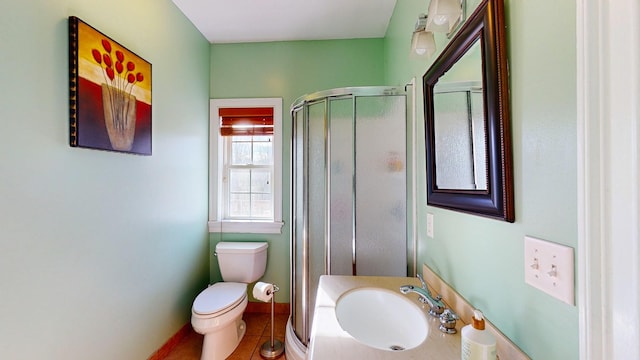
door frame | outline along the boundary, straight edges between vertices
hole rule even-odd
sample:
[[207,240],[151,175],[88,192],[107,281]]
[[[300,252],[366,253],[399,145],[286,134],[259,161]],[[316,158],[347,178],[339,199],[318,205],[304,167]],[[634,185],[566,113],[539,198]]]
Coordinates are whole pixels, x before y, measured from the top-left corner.
[[577,63],[578,211],[578,291],[580,359],[640,359],[640,347],[637,341],[640,337],[640,241],[639,233],[640,183],[640,141],[640,6],[636,0],[576,0]]

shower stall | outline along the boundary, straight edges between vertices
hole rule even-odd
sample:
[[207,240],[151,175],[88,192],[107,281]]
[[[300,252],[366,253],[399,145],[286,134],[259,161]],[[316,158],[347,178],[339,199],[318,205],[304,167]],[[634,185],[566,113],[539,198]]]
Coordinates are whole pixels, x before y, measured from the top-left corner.
[[407,217],[414,200],[408,196],[410,184],[407,174],[407,159],[412,157],[408,140],[408,126],[413,126],[412,116],[406,116],[413,100],[407,98],[407,90],[403,87],[355,87],[328,90],[299,97],[291,107],[292,131],[291,164],[291,315],[287,328],[286,340],[287,358],[294,359],[302,358],[309,340],[319,276],[326,274],[341,275],[408,276],[415,247],[413,221]]

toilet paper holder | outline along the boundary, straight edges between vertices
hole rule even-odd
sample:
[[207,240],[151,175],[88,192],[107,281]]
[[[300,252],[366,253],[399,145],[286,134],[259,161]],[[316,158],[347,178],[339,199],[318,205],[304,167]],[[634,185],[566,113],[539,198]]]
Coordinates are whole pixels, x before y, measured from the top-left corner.
[[[273,359],[281,355],[284,351],[284,345],[282,341],[274,338],[274,304],[275,298],[274,294],[280,290],[278,286],[274,284],[267,284],[259,282],[254,286],[254,298],[264,301],[268,301],[270,297],[271,307],[270,334],[270,340],[265,342],[261,347],[260,354],[263,358],[269,359]],[[265,299],[264,295],[268,296]]]

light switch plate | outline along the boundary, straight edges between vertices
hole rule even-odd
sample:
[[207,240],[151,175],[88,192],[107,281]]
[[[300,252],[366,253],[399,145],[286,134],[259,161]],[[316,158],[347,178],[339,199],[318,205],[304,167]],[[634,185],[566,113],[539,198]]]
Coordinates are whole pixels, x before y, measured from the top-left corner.
[[435,237],[434,236],[434,218],[433,214],[429,213],[427,213],[427,236],[431,238]]
[[524,262],[525,282],[534,287],[571,305],[574,305],[574,249],[567,246],[531,237],[525,235],[524,242]]

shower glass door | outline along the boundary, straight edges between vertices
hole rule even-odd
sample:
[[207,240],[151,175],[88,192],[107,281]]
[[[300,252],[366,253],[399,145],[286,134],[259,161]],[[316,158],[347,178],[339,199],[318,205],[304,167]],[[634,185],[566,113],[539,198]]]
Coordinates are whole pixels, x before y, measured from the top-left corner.
[[405,96],[367,96],[356,97],[355,110],[355,184],[355,235],[356,275],[407,276],[407,250],[406,133]]
[[407,117],[405,89],[379,87],[375,88],[349,88],[329,90],[304,97],[292,105],[292,225],[291,326],[301,346],[307,346],[312,326],[316,294],[320,275],[356,275],[407,276],[407,182],[406,169],[407,150],[406,135]]

